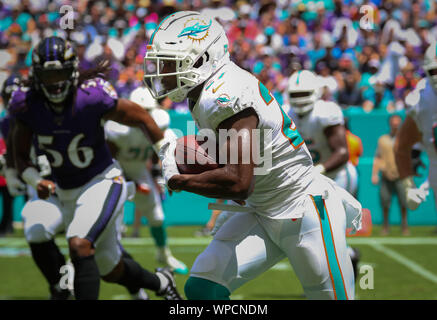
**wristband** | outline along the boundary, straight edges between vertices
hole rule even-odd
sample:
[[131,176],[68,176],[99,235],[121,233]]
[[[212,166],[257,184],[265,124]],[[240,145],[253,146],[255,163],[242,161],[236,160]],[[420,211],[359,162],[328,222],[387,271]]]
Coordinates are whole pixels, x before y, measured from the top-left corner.
[[163,138],[157,142],[153,145],[153,147],[155,150],[156,154],[159,154],[159,152],[162,146],[166,143],[166,139],[164,138]]
[[23,171],[22,176],[23,180],[28,184],[34,188],[37,189],[37,186],[42,179],[42,178],[36,168],[32,167],[28,167]]

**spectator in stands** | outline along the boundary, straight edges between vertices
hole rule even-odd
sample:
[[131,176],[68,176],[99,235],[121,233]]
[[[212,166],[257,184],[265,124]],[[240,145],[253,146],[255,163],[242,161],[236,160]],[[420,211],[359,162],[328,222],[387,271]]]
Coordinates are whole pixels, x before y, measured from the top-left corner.
[[[387,235],[389,232],[389,213],[393,195],[397,196],[401,214],[401,229],[403,235],[409,235],[407,219],[407,209],[404,201],[404,197],[400,196],[402,191],[400,184],[399,175],[396,165],[394,155],[394,142],[397,131],[402,121],[401,117],[398,115],[392,115],[389,119],[390,132],[380,137],[378,140],[377,148],[373,163],[371,182],[375,185],[380,185],[379,193],[381,206],[383,210],[383,222],[382,235]],[[381,177],[378,175],[381,171]]]
[[346,73],[344,79],[344,83],[343,87],[339,91],[337,100],[340,106],[344,108],[351,106],[359,106],[363,103],[363,99],[361,90],[359,86],[359,80],[355,73]]

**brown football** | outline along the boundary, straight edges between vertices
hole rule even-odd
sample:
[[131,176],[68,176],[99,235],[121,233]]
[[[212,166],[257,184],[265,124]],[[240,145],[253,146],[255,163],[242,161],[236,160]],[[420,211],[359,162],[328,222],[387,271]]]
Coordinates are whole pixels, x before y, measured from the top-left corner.
[[215,158],[211,157],[207,152],[202,146],[206,141],[200,141],[200,145],[196,139],[196,135],[187,135],[189,136],[184,136],[178,139],[175,152],[175,156],[178,169],[181,174],[197,174],[218,168],[219,166]]

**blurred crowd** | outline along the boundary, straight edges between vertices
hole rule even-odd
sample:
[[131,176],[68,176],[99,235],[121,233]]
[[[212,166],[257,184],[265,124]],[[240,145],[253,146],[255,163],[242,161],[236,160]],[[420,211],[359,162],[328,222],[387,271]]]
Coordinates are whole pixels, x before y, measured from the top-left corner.
[[[232,59],[239,65],[256,75],[282,104],[286,102],[287,79],[293,71],[303,68],[315,71],[324,85],[324,99],[335,99],[342,107],[359,106],[368,111],[376,109],[391,111],[405,109],[405,97],[424,75],[421,64],[425,49],[437,39],[437,0],[327,0],[229,1],[201,0],[189,1],[171,0],[163,1],[143,0],[75,1],[53,0],[1,0],[0,5],[0,85],[12,71],[25,76],[29,70],[31,50],[42,37],[55,34],[66,37],[76,43],[81,63],[79,67],[86,69],[94,66],[103,59],[110,60],[112,68],[109,77],[121,97],[127,97],[134,88],[142,85],[143,59],[149,38],[163,17],[173,12],[183,10],[207,11],[222,23],[228,35]],[[166,99],[161,102],[164,108],[186,112],[186,104],[175,104]],[[72,28],[61,28],[69,23]]]

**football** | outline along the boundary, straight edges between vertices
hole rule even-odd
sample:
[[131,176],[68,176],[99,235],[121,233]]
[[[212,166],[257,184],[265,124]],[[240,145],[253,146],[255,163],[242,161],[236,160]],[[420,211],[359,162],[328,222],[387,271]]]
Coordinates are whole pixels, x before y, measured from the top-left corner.
[[178,169],[181,174],[197,174],[218,168],[219,166],[215,158],[209,155],[206,150],[202,146],[207,142],[203,141],[200,141],[200,145],[196,139],[196,135],[187,135],[189,136],[184,136],[178,139],[175,152],[175,156]]

